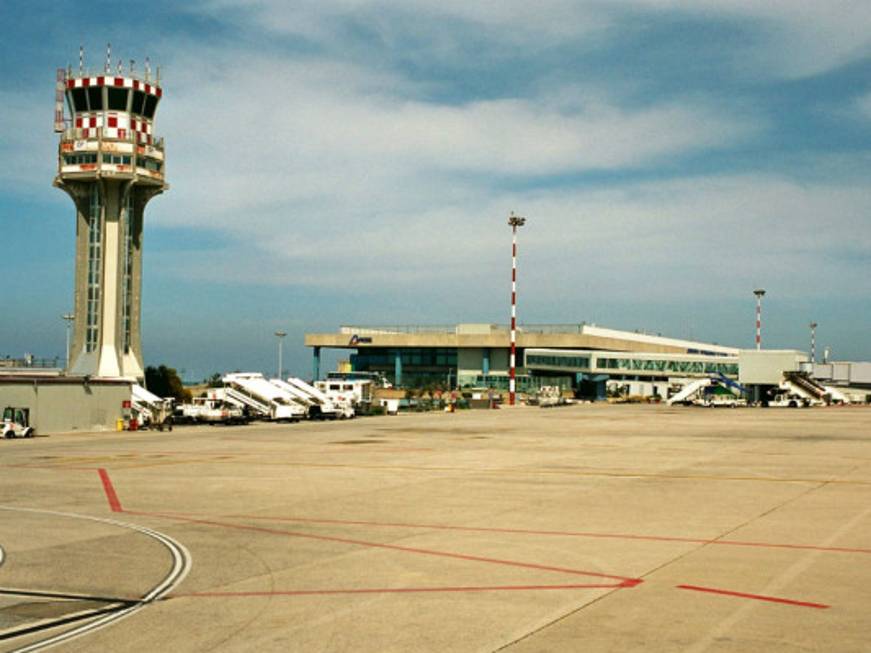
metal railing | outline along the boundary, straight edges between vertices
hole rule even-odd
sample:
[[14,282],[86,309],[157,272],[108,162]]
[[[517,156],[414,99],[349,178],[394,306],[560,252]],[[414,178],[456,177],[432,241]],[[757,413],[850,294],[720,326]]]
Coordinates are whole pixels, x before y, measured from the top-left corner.
[[26,356],[22,358],[12,358],[10,357],[0,358],[0,372],[10,370],[33,369],[51,370],[62,369],[65,363],[65,359],[60,357],[46,358],[37,358],[30,356]]
[[[460,325],[341,325],[339,332],[343,334],[352,335],[411,334],[437,333],[444,334],[456,334]],[[518,324],[517,331],[525,333],[550,334],[581,334],[586,323],[582,322],[575,324]],[[488,324],[491,333],[508,333],[510,327],[506,324]]]
[[450,334],[456,333],[456,325],[405,325],[381,326],[342,325],[339,331],[342,334],[364,336],[370,335],[393,334],[445,333]]
[[[113,136],[105,136],[104,127],[92,127],[90,128],[68,127],[62,133],[61,141],[79,141],[83,140],[131,143],[135,145],[142,145],[137,138],[140,132],[130,129],[124,129],[125,133],[123,137]],[[150,146],[160,151],[164,150],[164,137],[152,137],[152,142]],[[86,128],[92,133],[87,136],[83,135]]]

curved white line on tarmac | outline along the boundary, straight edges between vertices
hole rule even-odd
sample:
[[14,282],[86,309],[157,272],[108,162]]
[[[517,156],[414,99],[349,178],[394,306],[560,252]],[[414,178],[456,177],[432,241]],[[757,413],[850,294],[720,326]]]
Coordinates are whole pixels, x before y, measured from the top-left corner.
[[3,548],[1,544],[0,547],[0,566],[2,566],[5,560],[5,553]]
[[171,537],[149,528],[112,519],[55,511],[16,507],[0,506],[0,510],[35,513],[87,520],[133,530],[149,536],[164,545],[171,553],[173,560],[172,568],[166,577],[133,605],[76,628],[15,650],[13,653],[26,653],[42,650],[98,630],[115,623],[135,613],[168,593],[180,584],[190,570],[192,557],[185,547]]

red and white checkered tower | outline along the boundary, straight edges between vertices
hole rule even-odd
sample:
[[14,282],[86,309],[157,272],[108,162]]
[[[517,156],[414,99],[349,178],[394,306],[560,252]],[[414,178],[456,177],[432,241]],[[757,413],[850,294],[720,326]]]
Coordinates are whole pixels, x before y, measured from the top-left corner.
[[[86,72],[81,50],[77,75],[71,68],[58,70],[54,130],[60,134],[58,173],[53,184],[68,193],[77,209],[74,329],[69,362],[70,373],[102,377],[123,377],[140,379],[144,376],[141,349],[141,265],[144,207],[151,198],[169,188],[164,179],[164,143],[154,136],[153,123],[162,94],[159,69],[154,79],[147,59],[142,74],[135,74],[133,60],[125,72],[120,61],[113,70],[110,49],[101,72]],[[65,117],[64,100],[71,117]]]

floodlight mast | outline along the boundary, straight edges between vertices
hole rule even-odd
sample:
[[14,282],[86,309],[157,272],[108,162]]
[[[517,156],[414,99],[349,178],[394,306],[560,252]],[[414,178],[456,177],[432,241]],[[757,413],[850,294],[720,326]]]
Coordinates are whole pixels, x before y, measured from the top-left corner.
[[75,315],[72,313],[65,313],[61,315],[62,319],[66,321],[66,348],[65,371],[69,371],[70,363],[70,332],[72,323],[75,319]]
[[514,406],[516,401],[516,279],[517,239],[517,228],[523,226],[526,221],[525,217],[517,216],[511,211],[508,221],[508,225],[512,227],[512,278],[511,301],[510,346],[509,395],[509,405]]
[[760,288],[753,291],[756,298],[756,349],[761,351],[761,303],[762,297],[766,294],[765,290]]
[[281,379],[283,371],[282,351],[283,339],[288,334],[284,331],[278,330],[273,334],[277,337],[278,343],[278,371],[277,378]]

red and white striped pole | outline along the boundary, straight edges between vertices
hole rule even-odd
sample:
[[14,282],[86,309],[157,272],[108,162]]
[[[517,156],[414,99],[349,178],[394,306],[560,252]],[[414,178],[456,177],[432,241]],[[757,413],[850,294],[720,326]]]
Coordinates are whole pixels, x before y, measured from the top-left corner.
[[514,406],[516,397],[516,269],[517,247],[517,228],[525,224],[526,218],[514,215],[512,211],[507,222],[512,228],[512,279],[511,302],[510,344],[509,397],[509,405]]
[[756,308],[756,349],[761,351],[761,301],[766,291],[763,289],[757,289],[753,291],[757,299]]

